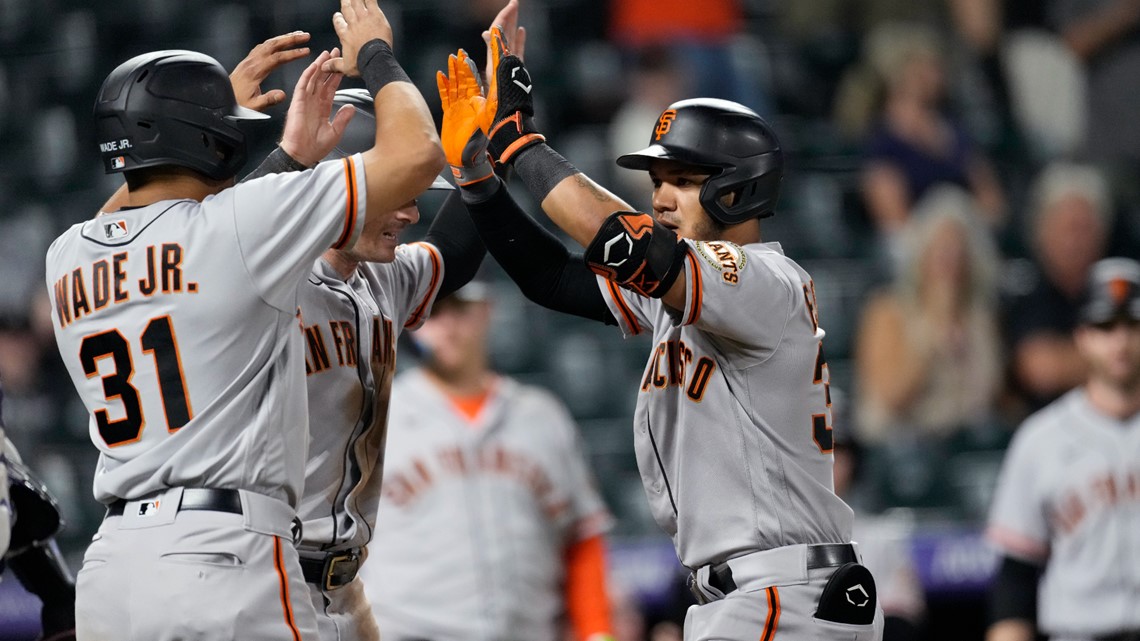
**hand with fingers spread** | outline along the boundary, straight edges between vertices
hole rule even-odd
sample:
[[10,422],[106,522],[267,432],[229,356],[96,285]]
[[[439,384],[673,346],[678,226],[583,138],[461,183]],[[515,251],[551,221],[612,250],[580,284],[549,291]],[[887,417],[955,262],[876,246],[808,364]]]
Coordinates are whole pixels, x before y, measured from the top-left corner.
[[[524,52],[527,32],[525,28],[518,25],[518,17],[520,5],[520,0],[509,0],[496,16],[493,21],[491,27],[498,27],[506,40],[510,45],[511,51],[521,59],[525,59]],[[490,28],[482,32],[482,38],[487,46],[486,55],[485,79],[489,80],[494,74],[495,65],[497,64],[492,47],[491,32]],[[492,96],[493,87],[484,87],[489,100]]]
[[307,56],[310,50],[307,46],[301,46],[309,41],[311,35],[301,30],[269,39],[253,48],[250,52],[231,72],[230,79],[238,103],[246,108],[262,111],[285,100],[286,92],[280,89],[275,89],[262,93],[261,84],[275,70],[285,64]]
[[489,150],[496,164],[502,165],[511,163],[523,149],[545,141],[545,137],[538,131],[534,121],[534,113],[531,78],[521,59],[510,51],[502,31],[497,25],[491,28],[491,61],[494,71],[488,80],[489,90],[486,109],[494,114],[489,132]]
[[361,75],[358,66],[358,56],[362,48],[372,40],[380,39],[391,48],[393,40],[393,33],[389,21],[375,0],[341,0],[341,10],[333,14],[333,26],[340,41],[343,56],[330,59],[324,66],[323,71],[340,73],[353,78]]
[[491,177],[493,170],[487,151],[488,140],[485,133],[490,123],[489,118],[492,114],[486,110],[486,101],[482,93],[476,64],[461,48],[458,53],[449,56],[447,74],[437,71],[437,85],[443,109],[443,120],[441,138],[443,149],[457,183],[461,186],[468,186]]
[[340,140],[348,123],[355,112],[350,106],[343,106],[330,122],[330,116],[334,97],[343,75],[338,73],[327,73],[321,70],[323,65],[338,53],[335,48],[332,52],[324,51],[308,66],[299,79],[287,114],[285,127],[280,147],[291,157],[301,164],[311,167],[327,155]]

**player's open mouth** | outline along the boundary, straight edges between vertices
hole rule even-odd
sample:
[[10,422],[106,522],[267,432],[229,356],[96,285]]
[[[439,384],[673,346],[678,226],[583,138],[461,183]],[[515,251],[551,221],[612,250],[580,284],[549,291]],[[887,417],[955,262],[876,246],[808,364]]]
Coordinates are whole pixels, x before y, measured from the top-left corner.
[[383,231],[382,236],[387,239],[396,240],[398,239],[398,234],[394,232],[384,232]]

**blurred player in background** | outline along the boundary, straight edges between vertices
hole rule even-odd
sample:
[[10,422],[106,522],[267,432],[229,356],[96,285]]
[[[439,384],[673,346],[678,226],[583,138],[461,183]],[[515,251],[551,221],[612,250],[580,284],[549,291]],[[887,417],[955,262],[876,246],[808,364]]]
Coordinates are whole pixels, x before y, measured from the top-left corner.
[[1037,629],[1057,641],[1126,641],[1140,639],[1140,263],[1126,258],[1108,258],[1093,265],[1074,335],[1076,349],[1089,369],[1086,382],[1028,418],[1019,428],[1006,454],[990,514],[987,535],[1003,555],[991,598],[992,623],[987,641],[1031,641]]
[[400,375],[393,387],[390,428],[377,530],[363,573],[366,589],[386,641],[560,641],[568,619],[577,641],[611,640],[612,628],[606,585],[604,533],[612,522],[589,471],[579,435],[566,407],[550,393],[503,376],[490,369],[487,340],[493,323],[488,284],[475,281],[435,303],[431,318],[412,337],[422,349],[423,365]]

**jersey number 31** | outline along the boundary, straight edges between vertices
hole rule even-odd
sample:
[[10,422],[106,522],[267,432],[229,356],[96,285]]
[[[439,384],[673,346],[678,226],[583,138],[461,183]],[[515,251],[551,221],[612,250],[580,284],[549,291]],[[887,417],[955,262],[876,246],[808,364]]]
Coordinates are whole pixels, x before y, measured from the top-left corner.
[[[139,390],[131,382],[134,370],[130,345],[126,338],[116,329],[86,336],[80,345],[80,360],[87,379],[98,375],[98,361],[109,356],[115,367],[114,372],[102,378],[104,395],[108,401],[118,398],[123,403],[124,418],[111,420],[106,409],[98,409],[94,414],[100,435],[110,448],[138,441],[146,422],[140,400]],[[187,393],[177,345],[170,316],[162,316],[150,320],[140,338],[143,353],[152,355],[155,361],[159,389],[164,409],[168,432],[176,431],[192,419],[192,411]]]

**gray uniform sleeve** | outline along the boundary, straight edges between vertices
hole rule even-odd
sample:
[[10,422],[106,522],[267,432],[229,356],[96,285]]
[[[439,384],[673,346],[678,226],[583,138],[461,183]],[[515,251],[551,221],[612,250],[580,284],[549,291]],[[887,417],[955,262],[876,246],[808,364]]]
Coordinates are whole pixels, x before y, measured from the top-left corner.
[[568,544],[605,533],[613,526],[613,519],[599,494],[596,482],[590,470],[580,433],[565,407],[552,395],[543,393],[544,400],[550,407],[548,414],[556,431],[555,437],[557,446],[556,459],[563,464],[551,469],[552,480],[559,489],[561,495],[567,498],[567,507],[560,514],[558,524],[564,543]]
[[13,521],[13,512],[9,497],[7,474],[7,460],[20,460],[11,442],[5,436],[3,426],[0,424],[0,559],[6,554],[10,542],[11,528]]
[[416,330],[428,317],[443,280],[444,266],[439,250],[432,244],[424,242],[416,242],[397,246],[394,262],[388,263],[363,263],[361,268],[371,280],[377,282],[381,295],[391,300],[391,309],[384,309],[401,328]]
[[234,222],[241,253],[250,279],[266,302],[279,309],[290,311],[295,305],[296,286],[310,270],[314,261],[329,247],[348,248],[355,243],[365,220],[365,187],[363,162],[358,154],[342,160],[321,163],[309,171],[270,175],[237,185],[222,194],[231,199]]
[[651,305],[661,303],[622,288],[615,283],[601,276],[596,276],[597,281],[602,297],[625,337],[636,336],[647,330],[652,331],[652,318]]
[[679,325],[692,325],[705,332],[733,340],[747,352],[768,354],[778,346],[790,315],[804,294],[795,272],[788,267],[789,261],[780,254],[751,252],[727,241],[688,241],[690,250],[681,279],[686,278],[686,303],[675,323]]
[[1019,429],[1006,453],[991,506],[986,533],[987,539],[1005,554],[1022,560],[1039,563],[1048,557],[1050,533],[1043,483],[1042,451],[1036,446],[1041,432],[1028,422]]

